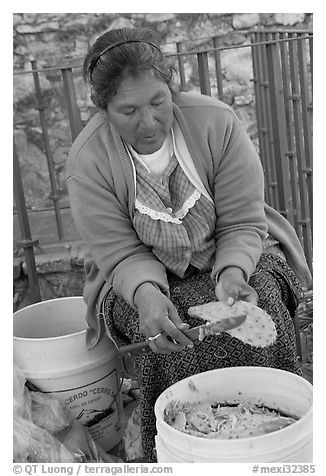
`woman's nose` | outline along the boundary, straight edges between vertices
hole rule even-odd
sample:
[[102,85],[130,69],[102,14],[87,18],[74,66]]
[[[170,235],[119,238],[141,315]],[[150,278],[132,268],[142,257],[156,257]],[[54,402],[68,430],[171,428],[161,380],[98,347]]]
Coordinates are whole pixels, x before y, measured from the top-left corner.
[[140,123],[142,126],[143,127],[148,129],[149,128],[155,125],[155,117],[153,111],[151,111],[148,107],[146,110],[142,111],[140,118]]

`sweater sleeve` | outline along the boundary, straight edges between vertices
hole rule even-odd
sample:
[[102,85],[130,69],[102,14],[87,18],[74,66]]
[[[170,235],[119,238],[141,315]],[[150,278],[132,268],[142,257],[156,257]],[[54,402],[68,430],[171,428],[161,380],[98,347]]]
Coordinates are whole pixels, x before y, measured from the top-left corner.
[[82,239],[85,243],[103,280],[111,284],[116,293],[120,295],[133,307],[135,289],[143,283],[149,281],[158,285],[162,292],[168,293],[168,285],[165,268],[155,257],[147,247],[142,244],[132,226],[128,211],[119,201],[113,190],[99,171],[94,167],[82,173],[68,175],[67,180],[73,218]]
[[217,275],[226,267],[231,266],[241,267],[247,281],[254,270],[262,251],[262,241],[267,235],[267,225],[264,210],[264,183],[263,172],[259,157],[249,137],[236,117],[232,112],[228,112],[226,121],[223,130],[217,134],[220,144],[216,144],[216,133],[211,141],[211,150],[215,151],[214,146],[219,150],[219,156],[214,165],[214,198],[217,218],[215,231],[216,245],[215,265],[212,271],[212,277],[215,281]]

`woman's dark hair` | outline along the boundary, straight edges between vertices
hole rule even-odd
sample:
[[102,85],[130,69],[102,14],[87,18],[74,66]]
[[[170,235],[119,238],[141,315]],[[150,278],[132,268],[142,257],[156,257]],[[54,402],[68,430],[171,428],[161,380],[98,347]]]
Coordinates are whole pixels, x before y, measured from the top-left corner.
[[[86,82],[90,84],[91,88],[91,99],[96,106],[101,109],[106,109],[110,100],[116,93],[123,78],[127,76],[137,77],[141,72],[145,71],[152,70],[156,77],[166,83],[173,93],[172,80],[174,72],[174,68],[168,64],[161,50],[158,45],[158,39],[156,34],[152,30],[123,28],[124,29],[116,29],[106,32],[97,39],[86,56],[83,67],[83,76]],[[117,46],[109,47],[117,43]]]

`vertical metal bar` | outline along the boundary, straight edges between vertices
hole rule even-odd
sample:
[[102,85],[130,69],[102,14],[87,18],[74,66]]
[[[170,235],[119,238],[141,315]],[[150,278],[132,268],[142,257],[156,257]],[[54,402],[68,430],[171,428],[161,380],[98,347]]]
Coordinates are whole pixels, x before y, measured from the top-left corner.
[[61,70],[63,79],[63,84],[65,99],[67,107],[69,123],[72,138],[73,142],[79,134],[82,129],[82,124],[80,115],[80,111],[78,107],[77,102],[74,85],[73,79],[72,68],[65,68]]
[[[36,95],[36,100],[37,104],[36,109],[38,109],[39,113],[42,131],[49,173],[51,188],[51,193],[49,197],[53,202],[54,206],[57,229],[59,240],[63,240],[64,236],[61,217],[61,213],[59,203],[60,196],[58,193],[57,184],[55,174],[54,164],[53,157],[50,145],[46,120],[44,111],[45,107],[44,107],[38,71],[33,71],[33,75]],[[32,70],[37,70],[37,62],[34,60],[31,61]]]
[[313,37],[310,37],[309,40],[309,46],[310,62],[311,80],[312,85],[313,83]]
[[[267,68],[266,45],[261,45],[259,48],[259,60],[260,64],[262,81],[263,111],[264,121],[266,133],[266,137],[268,156],[267,156],[269,171],[269,178],[270,176],[269,184],[271,196],[271,206],[277,210],[280,209],[279,203],[278,186],[275,168],[275,156],[273,144],[273,133],[272,126],[271,109],[269,88],[270,86]],[[266,41],[268,38],[267,34],[261,32],[259,35],[259,41]]]
[[[184,57],[180,55],[179,54],[177,58],[178,60],[179,73],[180,81],[180,87],[182,91],[185,91],[186,89],[185,68],[184,67]],[[182,42],[177,42],[176,45],[177,53],[181,53],[182,51]]]
[[[283,93],[285,109],[286,124],[287,142],[287,150],[286,154],[289,160],[290,184],[291,192],[292,214],[293,220],[292,224],[302,242],[302,228],[300,224],[300,211],[299,206],[300,200],[298,188],[298,171],[296,157],[294,138],[293,115],[292,101],[289,100],[290,92],[291,78],[289,68],[289,59],[288,42],[281,42],[280,44],[282,71],[283,89]],[[288,37],[287,33],[281,33],[279,38],[284,39]]]
[[223,83],[222,72],[221,63],[220,52],[217,48],[219,47],[219,40],[216,36],[213,39],[213,45],[215,49],[214,54],[215,65],[216,75],[217,87],[218,93],[218,97],[222,102],[223,100]]
[[208,57],[207,52],[206,52],[197,53],[198,68],[200,87],[201,93],[206,95],[211,96],[211,91],[209,74],[208,61]]
[[38,302],[42,300],[39,285],[35,261],[33,246],[38,243],[38,240],[32,240],[26,206],[20,169],[19,161],[15,144],[13,140],[13,176],[14,186],[15,202],[17,210],[20,229],[22,239],[19,243],[23,248],[24,252],[31,296],[33,302]]
[[[312,263],[312,249],[311,236],[309,230],[310,221],[308,216],[309,210],[307,196],[308,195],[305,177],[303,180],[303,174],[306,169],[305,157],[303,143],[303,132],[301,110],[300,102],[301,100],[300,88],[298,78],[298,67],[296,54],[297,50],[297,41],[290,41],[289,46],[292,93],[291,98],[293,102],[293,112],[296,149],[298,165],[300,199],[300,204],[302,220],[301,219],[303,240],[303,246],[308,263]],[[288,38],[293,38],[294,34],[290,33]]]
[[251,34],[252,52],[253,74],[253,78],[255,93],[255,102],[257,122],[257,126],[259,145],[260,157],[262,164],[264,172],[265,184],[265,199],[268,204],[271,204],[271,193],[269,179],[269,175],[268,156],[266,140],[266,129],[264,125],[263,110],[263,105],[262,90],[261,86],[262,80],[260,73],[259,63],[258,48],[260,47],[253,45],[257,41],[257,37],[256,33]]
[[306,174],[306,179],[308,195],[308,202],[311,234],[313,231],[313,200],[312,177],[312,163],[313,157],[312,134],[312,129],[310,121],[308,91],[308,76],[306,60],[307,62],[307,54],[305,42],[307,40],[301,39],[298,42],[298,62],[301,98],[303,133],[305,157],[306,169],[301,172]]
[[278,45],[274,43],[266,44],[267,70],[268,70],[271,112],[273,136],[273,143],[277,181],[279,186],[278,191],[280,209],[280,213],[286,218],[288,218],[290,204],[289,173],[287,165],[286,152],[285,118],[281,71],[279,62],[278,49]]

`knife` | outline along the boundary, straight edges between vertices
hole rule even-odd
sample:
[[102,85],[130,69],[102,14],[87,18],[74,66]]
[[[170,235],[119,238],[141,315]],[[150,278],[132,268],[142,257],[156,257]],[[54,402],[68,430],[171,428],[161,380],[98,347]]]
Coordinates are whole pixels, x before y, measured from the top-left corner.
[[[246,318],[246,314],[242,314],[237,316],[233,316],[229,318],[226,318],[218,322],[210,323],[212,322],[206,322],[205,324],[201,325],[188,329],[182,331],[186,336],[193,340],[194,339],[199,338],[206,335],[205,331],[207,331],[211,334],[218,334],[235,328],[239,326],[244,322]],[[140,342],[135,343],[125,346],[119,348],[119,352],[123,354],[126,353],[131,353],[136,354],[145,352],[149,350],[149,342],[145,340]]]

